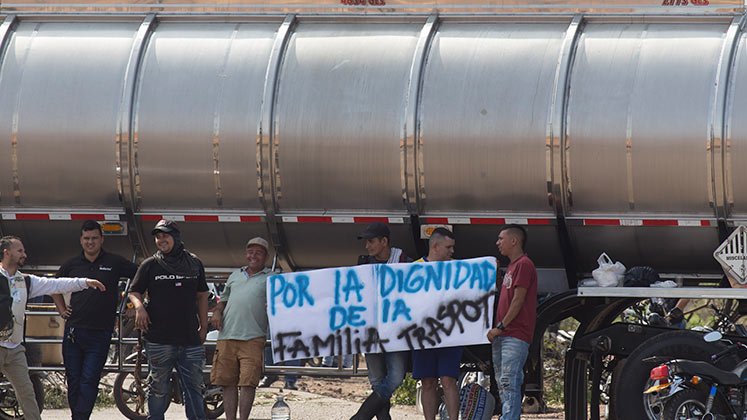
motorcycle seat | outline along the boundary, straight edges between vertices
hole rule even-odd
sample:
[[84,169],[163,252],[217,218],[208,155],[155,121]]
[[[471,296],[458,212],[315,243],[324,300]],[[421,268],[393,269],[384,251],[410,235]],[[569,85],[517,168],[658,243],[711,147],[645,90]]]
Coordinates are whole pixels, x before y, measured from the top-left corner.
[[716,382],[722,385],[737,385],[742,383],[742,378],[733,372],[720,369],[707,362],[684,360],[679,360],[673,365],[677,367],[674,369],[675,373],[683,373],[711,378]]

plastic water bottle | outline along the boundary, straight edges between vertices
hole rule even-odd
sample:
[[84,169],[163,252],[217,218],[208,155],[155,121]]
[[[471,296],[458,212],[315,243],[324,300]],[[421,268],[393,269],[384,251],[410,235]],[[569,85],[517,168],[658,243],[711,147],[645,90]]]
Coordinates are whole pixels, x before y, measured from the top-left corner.
[[277,397],[277,399],[271,409],[271,420],[290,420],[290,408],[284,400],[284,396],[281,390]]

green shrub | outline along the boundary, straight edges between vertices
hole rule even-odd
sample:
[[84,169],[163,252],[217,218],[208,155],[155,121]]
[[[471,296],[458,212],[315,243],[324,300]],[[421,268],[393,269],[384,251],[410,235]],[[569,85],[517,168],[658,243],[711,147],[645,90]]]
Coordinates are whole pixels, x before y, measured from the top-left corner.
[[[557,334],[549,329],[544,336],[544,344],[542,353],[544,372],[544,395],[545,401],[548,406],[562,406],[564,402],[564,373],[566,352],[571,342],[564,342],[558,339]],[[557,329],[572,332],[578,328],[579,322],[572,318],[566,318],[557,324]]]
[[99,391],[98,396],[95,403],[95,407],[100,408],[105,408],[114,406],[115,404],[113,393],[105,388],[100,388]]
[[[61,377],[61,375],[53,372],[47,379],[43,381],[44,391],[44,409],[66,409],[69,407],[67,399],[67,389],[64,383],[60,381],[59,377],[52,375],[57,375]],[[115,403],[110,387],[100,386],[98,395],[95,406],[99,408],[112,407]]]
[[415,405],[416,401],[416,393],[417,381],[413,379],[410,373],[407,373],[402,383],[395,391],[392,398],[392,403],[396,405]]
[[44,409],[63,409],[68,408],[67,395],[66,389],[61,387],[56,384],[48,382],[44,382]]

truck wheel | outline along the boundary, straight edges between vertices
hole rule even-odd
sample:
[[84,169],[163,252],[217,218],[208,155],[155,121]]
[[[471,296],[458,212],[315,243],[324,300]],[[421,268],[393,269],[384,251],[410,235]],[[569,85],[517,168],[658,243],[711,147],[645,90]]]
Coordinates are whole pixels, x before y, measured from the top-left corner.
[[[642,362],[646,358],[652,356],[659,356],[702,361],[708,361],[711,355],[726,347],[720,343],[706,343],[700,334],[684,330],[678,330],[657,335],[644,342],[630,354],[621,370],[613,377],[613,387],[614,393],[612,397],[615,414],[618,419],[650,419],[657,420],[662,417],[660,412],[654,412],[649,406],[649,395],[642,394],[649,380],[649,372],[657,364],[650,362]],[[733,367],[737,362],[734,357],[727,360],[725,359],[721,362]]]

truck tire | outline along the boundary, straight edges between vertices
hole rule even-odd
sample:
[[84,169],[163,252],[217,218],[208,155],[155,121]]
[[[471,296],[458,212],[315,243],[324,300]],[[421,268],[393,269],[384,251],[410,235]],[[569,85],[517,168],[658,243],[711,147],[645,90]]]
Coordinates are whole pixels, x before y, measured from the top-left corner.
[[[618,419],[636,419],[659,418],[648,413],[646,399],[643,393],[649,377],[650,371],[656,364],[641,360],[652,356],[658,356],[682,358],[692,360],[707,361],[712,354],[716,353],[725,347],[723,343],[709,343],[704,341],[701,334],[683,330],[678,330],[657,335],[644,342],[630,354],[621,370],[614,376],[612,389],[615,391],[612,397],[615,414]],[[737,363],[736,358],[722,359],[720,365],[733,366]]]

